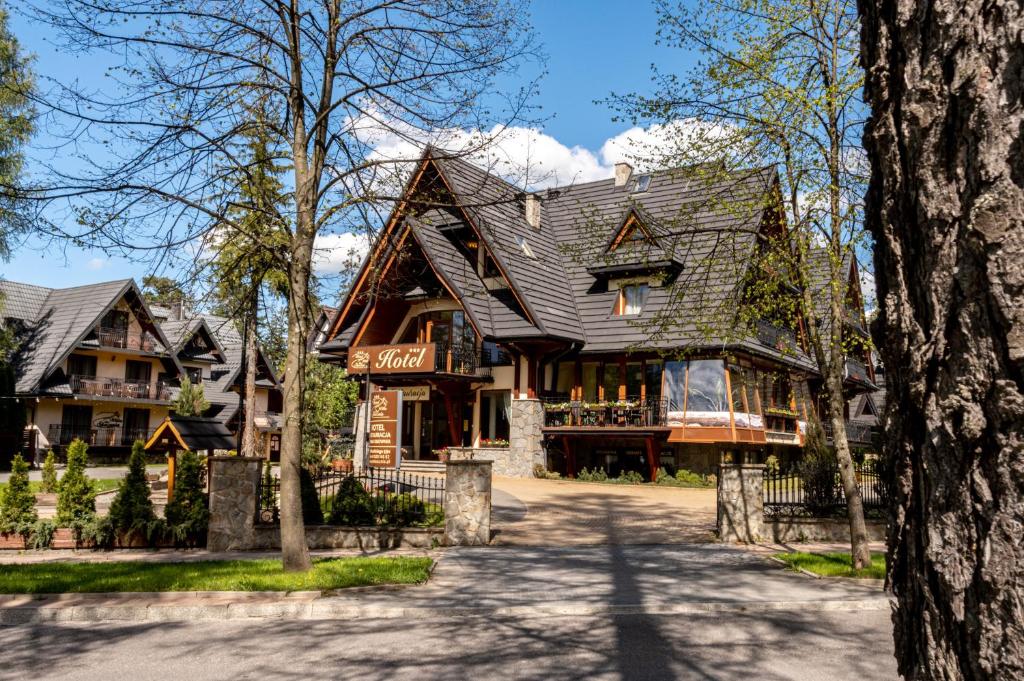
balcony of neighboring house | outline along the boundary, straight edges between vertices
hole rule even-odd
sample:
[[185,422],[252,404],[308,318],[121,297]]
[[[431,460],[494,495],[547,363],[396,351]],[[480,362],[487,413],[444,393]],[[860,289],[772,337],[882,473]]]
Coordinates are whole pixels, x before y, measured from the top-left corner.
[[793,353],[799,351],[801,348],[796,334],[793,330],[785,328],[764,320],[758,320],[755,325],[755,331],[757,339],[765,345],[785,353]]
[[107,349],[125,349],[148,353],[155,353],[161,349],[155,337],[147,331],[124,328],[99,326],[83,341],[83,345]]
[[136,440],[146,440],[150,435],[148,428],[97,427],[55,424],[48,426],[47,437],[51,446],[68,446],[76,439],[80,439],[91,447],[131,447]]
[[149,400],[165,402],[171,400],[171,384],[161,381],[153,382],[142,380],[123,379],[72,374],[69,378],[69,385],[73,394],[99,397],[132,400]]
[[[878,428],[870,424],[846,421],[846,433],[848,442],[852,445],[857,446],[874,445],[879,434]],[[822,427],[826,440],[830,443],[833,441],[834,431],[831,421],[823,420]]]
[[869,385],[872,384],[871,374],[866,364],[859,360],[848,357],[846,360],[846,370],[845,368],[846,379]]

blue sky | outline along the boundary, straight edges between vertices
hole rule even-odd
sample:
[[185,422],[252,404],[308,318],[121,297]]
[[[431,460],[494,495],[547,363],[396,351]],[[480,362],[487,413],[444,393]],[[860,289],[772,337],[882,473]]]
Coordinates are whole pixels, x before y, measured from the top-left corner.
[[[556,170],[587,179],[609,172],[612,155],[601,151],[608,141],[625,132],[629,126],[611,121],[612,113],[606,106],[594,102],[613,92],[644,91],[650,86],[650,64],[657,61],[661,66],[683,71],[690,64],[684,52],[655,46],[656,17],[651,3],[626,0],[533,0],[532,15],[535,28],[548,56],[547,72],[536,101],[545,120],[543,128]],[[45,245],[31,239],[17,250],[9,263],[0,264],[3,278],[56,287],[72,286],[125,277],[141,278],[147,271],[147,266],[114,256],[58,244]],[[103,83],[98,68],[82,68],[82,61],[59,52],[46,42],[44,30],[14,15],[11,26],[26,50],[37,55],[36,72],[63,78],[71,71],[87,82]]]

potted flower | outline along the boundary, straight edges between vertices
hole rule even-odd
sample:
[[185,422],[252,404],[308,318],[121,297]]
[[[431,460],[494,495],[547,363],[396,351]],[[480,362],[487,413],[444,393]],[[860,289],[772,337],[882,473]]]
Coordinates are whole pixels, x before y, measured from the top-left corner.
[[450,452],[448,448],[444,446],[444,448],[432,450],[432,453],[436,456],[438,461],[446,463],[450,460]]
[[350,454],[344,454],[331,459],[331,466],[334,471],[344,473],[351,473],[353,470],[353,461]]
[[480,441],[480,446],[484,447],[505,448],[509,447],[510,443],[507,439],[499,438],[488,439],[483,437]]

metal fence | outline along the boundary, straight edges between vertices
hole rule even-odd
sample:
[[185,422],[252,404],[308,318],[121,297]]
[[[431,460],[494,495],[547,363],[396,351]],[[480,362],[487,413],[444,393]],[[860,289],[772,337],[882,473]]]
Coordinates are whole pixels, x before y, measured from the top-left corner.
[[[366,468],[354,473],[338,471],[328,468],[321,468],[311,472],[306,485],[311,483],[326,524],[347,525],[373,525],[382,526],[439,525],[443,523],[444,513],[445,476],[413,474],[391,469]],[[280,479],[275,476],[267,477],[264,473],[257,484],[257,523],[279,523]]]
[[[846,515],[846,499],[837,464],[814,461],[803,461],[788,470],[765,471],[763,492],[764,514],[769,518],[794,516],[815,517],[828,517]],[[886,490],[877,466],[873,461],[854,465],[855,472],[865,510],[880,513],[886,507]]]

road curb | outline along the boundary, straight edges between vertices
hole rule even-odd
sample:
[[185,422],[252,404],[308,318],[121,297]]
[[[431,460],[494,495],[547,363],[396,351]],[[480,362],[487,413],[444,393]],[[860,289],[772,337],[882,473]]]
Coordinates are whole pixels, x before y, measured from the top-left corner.
[[267,602],[244,600],[229,603],[165,604],[156,603],[136,604],[72,604],[21,605],[0,607],[0,627],[46,623],[155,622],[271,619],[310,620],[502,618],[569,617],[639,615],[678,615],[707,613],[730,614],[751,614],[792,611],[805,612],[889,610],[891,598],[881,597],[845,600],[747,602],[743,603],[701,602],[632,605],[563,603],[523,604],[500,606],[389,606],[328,597],[304,600],[294,598]]

